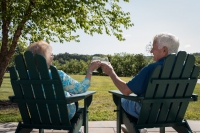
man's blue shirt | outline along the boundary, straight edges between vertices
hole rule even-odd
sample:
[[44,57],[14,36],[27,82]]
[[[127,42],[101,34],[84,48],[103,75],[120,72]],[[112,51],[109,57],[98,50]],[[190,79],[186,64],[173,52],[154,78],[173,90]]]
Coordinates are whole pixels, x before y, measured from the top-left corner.
[[[129,88],[131,91],[139,96],[145,95],[143,94],[145,93],[151,74],[152,76],[152,73],[156,67],[156,66],[160,65],[163,66],[164,62],[164,61],[166,57],[163,57],[158,61],[154,63],[150,64],[146,66],[133,78],[128,82],[126,83]],[[139,114],[141,109],[141,105],[140,103],[125,99],[122,98],[121,101],[121,105],[126,112],[133,116],[137,118],[139,117]]]
[[129,88],[131,91],[139,96],[143,95],[145,93],[147,86],[148,83],[151,75],[156,66],[160,65],[162,66],[166,57],[161,58],[159,61],[158,61],[154,63],[148,65],[143,68],[142,69],[139,73],[128,82],[126,83]]

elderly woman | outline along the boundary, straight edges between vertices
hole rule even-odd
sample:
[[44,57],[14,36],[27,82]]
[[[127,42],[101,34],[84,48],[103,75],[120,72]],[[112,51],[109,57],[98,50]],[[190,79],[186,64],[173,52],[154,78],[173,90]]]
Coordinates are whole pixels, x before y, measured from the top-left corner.
[[[91,62],[88,68],[87,74],[86,75],[84,79],[80,82],[79,82],[72,78],[64,72],[62,70],[58,70],[58,72],[60,76],[63,86],[63,88],[65,92],[66,97],[72,96],[70,95],[73,94],[78,94],[83,93],[87,91],[90,85],[91,75],[92,77],[92,72],[100,66],[100,61],[95,61]],[[46,60],[48,66],[49,68],[51,64],[52,66],[52,62],[54,57],[52,53],[52,48],[47,42],[43,41],[40,41],[33,43],[28,46],[27,51],[32,51],[34,55],[36,54],[40,54],[44,56]],[[67,104],[69,115],[70,120],[74,115],[76,111],[76,107],[75,103],[70,103],[72,104]],[[50,74],[51,76],[51,71]]]

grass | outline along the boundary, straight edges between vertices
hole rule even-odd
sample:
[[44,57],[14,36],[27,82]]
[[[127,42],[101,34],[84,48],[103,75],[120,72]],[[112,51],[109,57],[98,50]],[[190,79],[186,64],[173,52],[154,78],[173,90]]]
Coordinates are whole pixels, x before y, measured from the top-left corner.
[[[93,99],[91,104],[89,108],[89,120],[92,121],[109,121],[116,120],[116,113],[113,111],[117,108],[116,107],[112,99],[112,95],[107,91],[110,90],[115,90],[117,89],[110,78],[107,76],[92,76],[92,80],[90,89],[88,90],[94,90],[97,92],[93,95]],[[0,122],[8,122],[13,121],[11,122],[21,121],[21,117],[19,113],[18,109],[5,109],[0,111]],[[190,103],[185,116],[186,119],[195,120],[200,120],[200,100],[196,101],[198,102],[190,102]],[[10,82],[9,74],[5,74],[3,83],[1,88],[0,89],[0,100],[8,100],[8,96],[13,95],[13,92],[11,87]],[[79,81],[80,81],[86,76],[82,75],[69,75],[73,78]],[[194,93],[198,94],[200,97],[200,86],[198,83],[195,88]],[[121,77],[122,80],[127,81],[131,79],[131,77]],[[81,101],[80,105],[83,105],[83,101]]]

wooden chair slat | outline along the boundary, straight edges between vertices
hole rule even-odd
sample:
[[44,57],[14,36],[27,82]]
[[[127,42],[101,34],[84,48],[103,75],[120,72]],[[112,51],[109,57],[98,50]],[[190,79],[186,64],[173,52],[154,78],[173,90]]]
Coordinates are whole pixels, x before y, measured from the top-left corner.
[[181,74],[183,67],[184,62],[187,54],[186,53],[185,51],[182,51],[178,52],[178,53],[176,57],[174,66],[171,76],[171,78],[179,78]]
[[191,73],[193,69],[195,61],[195,59],[193,55],[188,54],[187,59],[186,57],[184,68],[183,66],[183,71],[181,77],[182,78],[190,78]]
[[[40,78],[37,68],[37,64],[35,64],[34,59],[35,61],[33,54],[30,52],[25,52],[25,58],[28,70],[29,78],[32,79],[28,81],[36,80],[40,80]],[[42,117],[40,119],[42,120],[41,123],[50,124],[51,124],[50,121],[48,114],[48,113],[47,109],[46,104],[44,104],[38,103],[37,106],[38,110],[40,115],[38,116]],[[42,84],[32,84],[33,92],[34,90],[35,99],[42,100],[40,99],[45,99],[44,93],[42,89]]]
[[[175,59],[175,55],[173,55],[166,58],[166,59],[163,66],[161,73],[160,79],[169,79],[172,69],[174,64],[173,63]],[[160,117],[159,113],[162,112],[162,116],[164,112],[163,112],[161,108],[162,104],[160,103],[153,103],[151,112],[150,113],[150,117],[148,123],[156,123],[158,118]],[[156,99],[157,98],[164,98],[165,96],[165,94],[168,88],[168,85],[166,81],[165,83],[163,83],[159,84],[156,90],[155,89],[155,94],[154,98]],[[155,117],[156,116],[158,117]]]
[[[41,80],[50,80],[51,78],[49,74],[49,70],[47,66],[46,60],[43,56],[37,55],[36,54],[36,58],[38,65],[38,69],[41,76]],[[45,93],[46,99],[55,99],[54,92],[52,85],[53,84],[43,84],[44,91]]]
[[[151,81],[150,79],[147,87],[147,88],[151,88],[151,90],[149,89],[146,90],[145,95],[146,98],[152,98],[154,95],[154,93],[156,89],[156,84],[155,83],[151,83]],[[153,75],[152,73],[151,79],[155,79],[160,77],[159,76],[161,70],[161,66],[157,66],[154,70]]]
[[[146,123],[147,119],[149,116],[149,114],[144,112],[148,111],[146,110],[150,111],[151,109],[151,103],[144,103],[141,108],[141,113],[145,114],[144,115],[140,115],[139,118],[138,123]],[[154,92],[156,88],[156,84],[155,83],[151,83],[151,81],[149,81],[149,83],[147,87],[152,89],[153,90],[148,89],[150,90],[146,90],[145,95],[146,98],[152,98],[154,96]],[[157,78],[158,78],[161,70],[161,66],[159,66],[155,68],[153,73],[151,77],[152,79]]]
[[[29,79],[29,74],[28,76],[27,68],[23,55],[20,55],[16,57],[15,60],[16,67],[20,78],[20,80],[27,79]],[[37,105],[35,104],[30,103],[28,104],[27,105],[31,118],[31,121],[35,124],[39,124],[41,122],[39,116],[37,109]],[[32,87],[31,85],[27,85],[23,84],[24,85],[21,85],[23,93],[24,93],[24,100],[29,99],[33,99],[35,98],[33,92]]]
[[[29,114],[27,108],[26,104],[22,103],[18,103],[17,105],[18,105],[20,113],[25,115],[22,116],[22,120],[26,123],[30,124],[31,122]],[[21,86],[17,84],[12,84],[12,81],[11,83],[13,90],[13,91],[16,96],[16,98],[24,99],[24,98]],[[10,70],[10,75],[11,81],[19,80],[18,75],[16,71],[15,67],[11,67]],[[8,98],[12,101],[11,97]]]
[[[62,85],[60,78],[60,76],[59,76],[56,68],[52,66],[50,67],[52,74],[52,78],[56,80],[59,80],[60,82],[60,84],[54,84],[54,85],[56,96],[58,100],[62,100],[66,99],[65,96]],[[66,104],[58,104],[58,108],[60,112],[60,117],[62,118],[60,118],[63,124],[70,125],[70,123],[68,115],[62,115],[67,113],[65,112],[69,112],[68,111]]]
[[[38,70],[41,76],[41,80],[50,80],[51,78],[49,72],[48,66],[47,65],[46,60],[43,56],[37,55],[36,56],[36,61],[38,66]],[[49,116],[52,124],[56,125],[60,125],[60,118],[57,106],[57,104],[47,104],[47,107],[49,111]],[[55,88],[52,87],[54,87],[53,84],[43,84],[43,87],[45,94],[47,100],[52,99],[56,99],[55,92]]]

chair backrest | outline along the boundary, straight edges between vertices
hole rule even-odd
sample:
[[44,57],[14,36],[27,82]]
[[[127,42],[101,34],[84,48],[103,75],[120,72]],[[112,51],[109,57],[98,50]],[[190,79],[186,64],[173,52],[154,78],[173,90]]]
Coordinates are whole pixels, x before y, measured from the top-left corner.
[[[66,102],[66,100],[62,84],[58,72],[56,68],[50,65],[50,70],[47,66],[45,58],[41,55],[37,55],[33,56],[33,52],[28,51],[23,55],[18,55],[15,59],[16,68],[15,66],[10,69],[10,75],[12,87],[16,98],[18,102],[18,106],[24,123],[26,124],[51,125],[55,125],[53,126],[64,124],[62,125],[67,125],[71,126],[70,120],[68,116],[68,112]],[[50,76],[49,71],[52,73],[52,77]]]
[[144,99],[142,102],[141,112],[138,120],[138,124],[144,124],[165,123],[180,122],[182,121],[189,103],[191,101],[191,97],[197,81],[199,72],[199,67],[195,65],[195,60],[194,56],[183,51],[180,51],[177,55],[173,54],[169,55],[165,60],[163,66],[157,66],[152,74],[148,84]]

